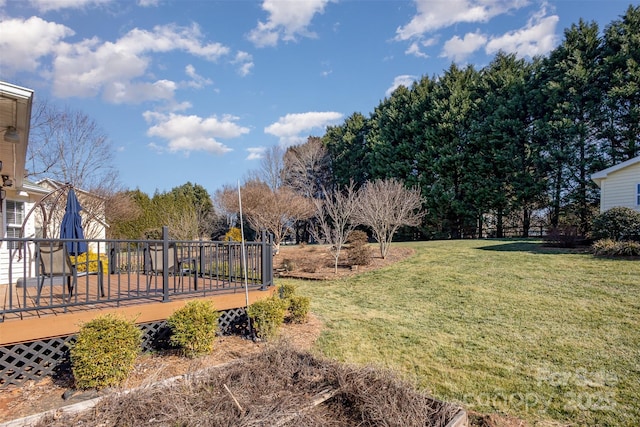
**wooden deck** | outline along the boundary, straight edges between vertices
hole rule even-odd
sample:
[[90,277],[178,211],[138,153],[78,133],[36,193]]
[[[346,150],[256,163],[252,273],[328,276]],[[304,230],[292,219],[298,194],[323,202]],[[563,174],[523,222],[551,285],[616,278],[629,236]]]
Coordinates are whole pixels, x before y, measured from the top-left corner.
[[[112,313],[143,323],[165,319],[188,301],[196,299],[212,301],[216,310],[225,310],[246,307],[247,294],[243,288],[220,286],[219,281],[200,277],[196,287],[193,278],[186,277],[187,283],[176,283],[176,277],[170,277],[168,285],[172,290],[176,286],[187,287],[191,292],[187,294],[172,294],[169,302],[163,302],[163,290],[162,276],[154,276],[148,289],[146,280],[133,286],[120,286],[121,275],[104,275],[103,280],[105,296],[100,296],[97,275],[84,277],[78,280],[78,292],[73,295],[69,302],[69,295],[62,283],[44,287],[38,302],[37,293],[37,286],[13,287],[9,293],[9,285],[0,285],[0,301],[3,305],[3,310],[10,306],[16,307],[32,307],[37,309],[29,312],[13,313],[4,313],[0,323],[0,346],[73,334],[79,331],[81,325],[97,316]],[[273,294],[275,287],[271,286],[265,291],[250,287],[248,294],[249,304]],[[140,299],[132,300],[122,300],[123,293],[130,297],[133,292],[140,293]],[[82,305],[83,301],[92,303]]]

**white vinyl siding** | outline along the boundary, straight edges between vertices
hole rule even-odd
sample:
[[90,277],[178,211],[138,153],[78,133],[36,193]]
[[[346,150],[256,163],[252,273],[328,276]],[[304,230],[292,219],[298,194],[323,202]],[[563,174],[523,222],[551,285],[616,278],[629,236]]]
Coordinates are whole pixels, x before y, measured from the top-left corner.
[[609,174],[602,182],[601,189],[601,213],[613,207],[620,206],[628,207],[633,209],[640,210],[640,162]]
[[[10,247],[9,242],[3,241],[0,245],[0,285],[8,284],[9,280],[8,272],[11,270],[12,276],[11,281],[15,284],[17,278],[21,277],[26,273],[27,277],[32,277],[35,273],[35,264],[25,264],[23,259],[24,253],[32,253],[33,249],[33,244],[19,249]],[[3,201],[3,208],[0,218],[3,220],[0,229],[3,236],[8,238],[15,237],[20,237],[26,214],[33,206],[33,202],[25,198],[24,200],[7,200]],[[25,225],[23,237],[34,237],[35,226],[32,214]],[[13,243],[11,246],[17,246]]]
[[[8,200],[6,202],[6,234],[7,238],[17,238],[21,237],[21,230],[25,214],[25,202]],[[17,249],[16,242],[9,242],[7,246],[10,249]]]

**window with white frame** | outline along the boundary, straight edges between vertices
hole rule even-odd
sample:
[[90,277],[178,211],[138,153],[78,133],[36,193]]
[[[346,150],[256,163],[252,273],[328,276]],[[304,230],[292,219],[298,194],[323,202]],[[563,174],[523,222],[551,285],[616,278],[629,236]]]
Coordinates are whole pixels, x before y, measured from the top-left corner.
[[[6,200],[6,226],[7,238],[19,238],[25,214],[25,202]],[[18,249],[19,245],[15,242],[9,242],[8,248],[13,249]]]
[[640,206],[640,184],[637,184],[636,195],[636,205],[639,206]]

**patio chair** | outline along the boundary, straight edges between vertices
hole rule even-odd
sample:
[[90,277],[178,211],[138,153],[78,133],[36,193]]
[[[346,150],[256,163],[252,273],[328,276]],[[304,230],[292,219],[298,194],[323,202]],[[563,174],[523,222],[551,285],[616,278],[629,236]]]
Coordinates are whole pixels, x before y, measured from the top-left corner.
[[90,275],[98,275],[98,283],[102,298],[105,294],[103,284],[102,262],[98,260],[98,271],[79,272],[77,268],[72,262],[65,245],[61,242],[57,242],[51,243],[43,242],[36,246],[36,254],[39,264],[40,271],[38,275],[39,279],[36,302],[39,304],[40,295],[46,278],[61,277],[65,277],[69,294],[69,302],[77,286],[78,277]]
[[[166,269],[168,274],[172,276],[177,276],[178,280],[178,286],[180,286],[183,272],[183,268],[186,263],[184,260],[179,260],[174,246],[169,246],[167,254],[167,266],[164,265],[164,250],[162,244],[149,244],[147,248],[149,265],[148,274],[147,291],[149,291],[153,275],[162,275]],[[176,290],[176,285],[174,280],[174,293]]]

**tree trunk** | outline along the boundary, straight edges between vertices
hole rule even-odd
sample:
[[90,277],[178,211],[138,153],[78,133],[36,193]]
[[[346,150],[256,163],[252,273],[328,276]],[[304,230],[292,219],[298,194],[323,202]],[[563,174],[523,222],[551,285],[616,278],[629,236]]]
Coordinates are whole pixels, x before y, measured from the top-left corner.
[[523,210],[523,232],[522,236],[525,238],[529,238],[529,230],[531,222],[531,213],[529,208],[527,207],[526,206]]
[[503,238],[504,236],[504,229],[503,218],[504,214],[502,209],[498,209],[496,217],[496,237],[499,238]]

